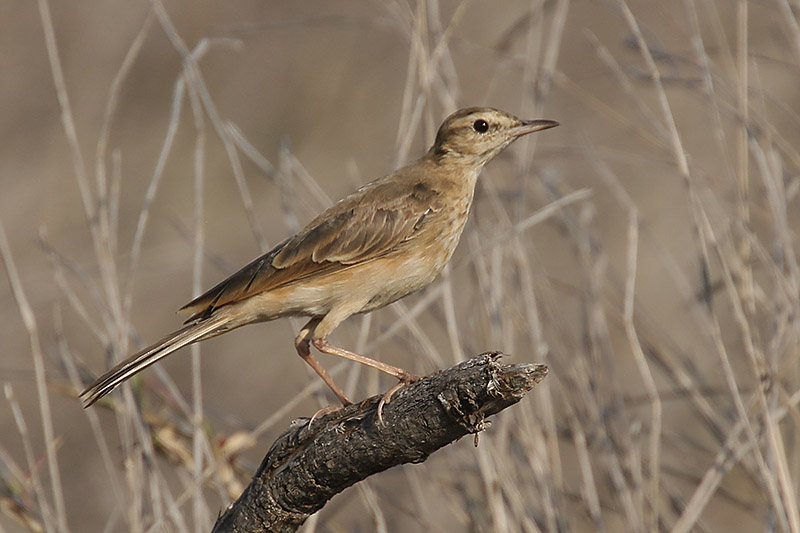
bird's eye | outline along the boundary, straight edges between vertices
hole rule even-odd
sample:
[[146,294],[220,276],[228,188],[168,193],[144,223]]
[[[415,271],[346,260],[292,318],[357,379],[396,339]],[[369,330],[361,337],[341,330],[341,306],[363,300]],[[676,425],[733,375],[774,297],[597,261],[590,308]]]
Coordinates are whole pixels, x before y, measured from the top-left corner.
[[474,130],[480,133],[484,133],[488,131],[489,127],[488,123],[485,120],[481,119],[477,119],[473,124],[473,126]]

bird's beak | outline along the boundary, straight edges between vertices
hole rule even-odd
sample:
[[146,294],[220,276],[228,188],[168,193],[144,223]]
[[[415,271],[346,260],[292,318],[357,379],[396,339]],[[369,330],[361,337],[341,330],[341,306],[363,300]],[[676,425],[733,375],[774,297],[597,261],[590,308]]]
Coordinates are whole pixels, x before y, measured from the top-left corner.
[[557,121],[542,119],[538,119],[536,120],[528,120],[522,121],[521,125],[514,127],[510,131],[514,137],[517,137],[531,133],[555,127],[559,125]]

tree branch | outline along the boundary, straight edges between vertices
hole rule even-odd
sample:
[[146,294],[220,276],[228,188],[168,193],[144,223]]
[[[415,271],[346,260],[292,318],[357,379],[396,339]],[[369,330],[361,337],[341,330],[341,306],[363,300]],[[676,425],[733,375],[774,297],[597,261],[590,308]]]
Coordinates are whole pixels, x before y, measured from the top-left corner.
[[503,354],[495,352],[481,355],[400,389],[384,407],[382,424],[377,420],[376,408],[381,396],[373,397],[316,419],[309,425],[309,418],[298,418],[273,444],[251,482],[238,499],[218,519],[213,532],[294,532],[312,514],[320,509],[336,494],[371,475],[400,464],[423,462],[432,453],[469,433],[477,433],[489,426],[485,418],[516,403],[547,375],[547,366],[540,364],[501,365],[498,361]]

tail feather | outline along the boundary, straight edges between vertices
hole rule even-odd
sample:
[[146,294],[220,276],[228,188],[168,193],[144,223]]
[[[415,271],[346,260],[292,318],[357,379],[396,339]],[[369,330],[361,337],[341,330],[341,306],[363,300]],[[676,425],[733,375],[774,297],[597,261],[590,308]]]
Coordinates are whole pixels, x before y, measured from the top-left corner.
[[219,329],[228,321],[228,317],[220,316],[209,318],[193,324],[188,325],[172,333],[156,343],[134,354],[118,364],[96,380],[85,390],[80,394],[84,408],[87,408],[104,396],[108,394],[120,384],[139,372],[179,349],[200,340]]

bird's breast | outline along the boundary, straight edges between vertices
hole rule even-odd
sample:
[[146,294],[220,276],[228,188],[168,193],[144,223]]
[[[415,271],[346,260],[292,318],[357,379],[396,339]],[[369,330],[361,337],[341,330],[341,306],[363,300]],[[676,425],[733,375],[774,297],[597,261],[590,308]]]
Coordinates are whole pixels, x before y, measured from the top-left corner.
[[468,216],[471,197],[448,208],[432,210],[413,237],[404,243],[394,252],[375,262],[377,281],[374,293],[361,312],[367,312],[389,304],[423,288],[431,283],[444,268],[452,256],[457,246]]

